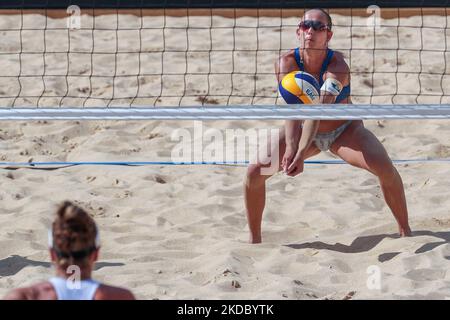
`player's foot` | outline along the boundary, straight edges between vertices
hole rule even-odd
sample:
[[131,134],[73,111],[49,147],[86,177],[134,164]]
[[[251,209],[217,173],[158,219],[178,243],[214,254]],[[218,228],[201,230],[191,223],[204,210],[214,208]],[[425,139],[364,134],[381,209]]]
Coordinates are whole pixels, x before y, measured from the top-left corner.
[[409,226],[408,226],[404,228],[403,227],[399,227],[399,233],[401,237],[407,237],[411,236],[411,230]]

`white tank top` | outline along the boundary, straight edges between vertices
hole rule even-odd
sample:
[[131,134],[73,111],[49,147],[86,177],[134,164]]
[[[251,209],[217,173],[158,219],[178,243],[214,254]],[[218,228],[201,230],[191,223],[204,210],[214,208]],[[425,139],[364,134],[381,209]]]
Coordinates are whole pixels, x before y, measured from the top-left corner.
[[53,286],[56,292],[57,298],[59,300],[93,300],[100,283],[93,280],[92,279],[82,280],[78,283],[75,283],[69,280],[59,277],[53,277],[48,280]]

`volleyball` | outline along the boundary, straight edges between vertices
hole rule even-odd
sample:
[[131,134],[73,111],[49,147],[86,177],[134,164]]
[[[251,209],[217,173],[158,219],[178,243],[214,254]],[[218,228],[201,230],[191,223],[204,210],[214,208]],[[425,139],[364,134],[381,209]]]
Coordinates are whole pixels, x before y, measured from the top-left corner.
[[280,94],[283,98],[287,104],[315,104],[319,102],[319,98],[320,86],[317,80],[310,74],[306,72],[300,71],[293,71],[283,77],[283,78],[279,85],[279,90]]

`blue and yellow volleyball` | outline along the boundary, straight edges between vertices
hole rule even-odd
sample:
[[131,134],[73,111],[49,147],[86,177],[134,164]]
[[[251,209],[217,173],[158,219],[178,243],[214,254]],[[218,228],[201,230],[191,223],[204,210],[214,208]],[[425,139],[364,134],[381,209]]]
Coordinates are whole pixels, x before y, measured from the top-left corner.
[[319,102],[319,98],[320,87],[318,81],[310,74],[306,72],[300,71],[294,71],[286,75],[285,75],[279,85],[279,90],[280,94],[283,98],[287,104],[315,104]]

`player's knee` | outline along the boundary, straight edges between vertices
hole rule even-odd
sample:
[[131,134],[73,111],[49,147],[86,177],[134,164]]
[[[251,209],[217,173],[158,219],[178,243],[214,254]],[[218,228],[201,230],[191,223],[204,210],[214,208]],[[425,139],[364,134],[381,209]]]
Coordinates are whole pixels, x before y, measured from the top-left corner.
[[370,164],[371,171],[377,176],[380,180],[387,181],[396,177],[397,173],[397,171],[392,162],[389,158],[384,158],[380,159],[377,159]]
[[256,185],[264,183],[264,182],[267,178],[267,176],[263,174],[264,169],[262,165],[259,163],[255,163],[257,164],[252,164],[248,166],[247,171],[246,179],[248,184]]
[[383,172],[380,178],[383,181],[387,184],[394,184],[401,180],[401,178],[397,170],[393,164],[391,163],[393,162],[389,162],[390,164]]

